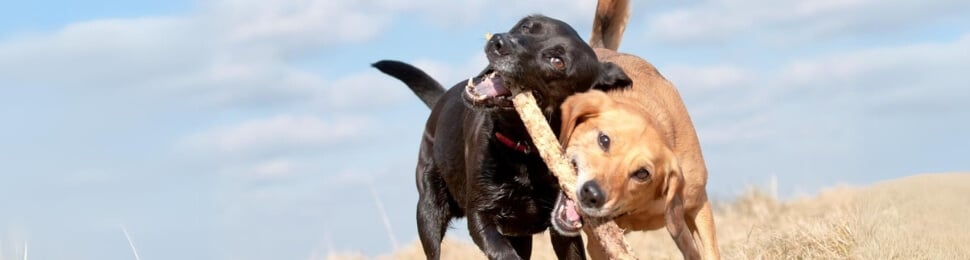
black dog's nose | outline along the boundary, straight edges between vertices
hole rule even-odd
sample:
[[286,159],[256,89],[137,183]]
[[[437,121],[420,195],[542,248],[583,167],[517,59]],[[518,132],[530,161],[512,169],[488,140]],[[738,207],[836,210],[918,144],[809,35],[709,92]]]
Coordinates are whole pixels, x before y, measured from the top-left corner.
[[488,40],[487,47],[488,51],[500,56],[507,55],[509,52],[509,40],[507,35],[503,33],[495,34]]
[[583,206],[589,208],[600,208],[604,204],[606,199],[604,194],[602,190],[599,186],[595,181],[588,181],[583,184],[579,193],[579,199]]

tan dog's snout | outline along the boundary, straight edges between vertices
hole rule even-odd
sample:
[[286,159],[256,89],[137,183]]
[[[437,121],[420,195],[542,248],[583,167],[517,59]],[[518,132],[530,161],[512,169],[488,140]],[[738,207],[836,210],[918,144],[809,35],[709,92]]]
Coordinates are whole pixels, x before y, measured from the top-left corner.
[[577,193],[577,199],[580,200],[580,204],[584,209],[584,211],[588,211],[588,209],[598,210],[604,205],[607,199],[607,194],[596,181],[587,181],[582,185],[580,189]]

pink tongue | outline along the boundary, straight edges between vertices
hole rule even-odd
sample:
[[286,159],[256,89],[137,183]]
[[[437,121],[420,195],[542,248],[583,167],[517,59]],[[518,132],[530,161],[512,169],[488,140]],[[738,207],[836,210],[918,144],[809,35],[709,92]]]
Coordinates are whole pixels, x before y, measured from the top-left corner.
[[581,221],[580,216],[577,211],[576,208],[575,202],[572,200],[566,199],[565,204],[565,208],[564,208],[566,215],[566,219],[569,221],[573,222],[577,222]]
[[504,83],[501,79],[497,77],[487,78],[478,84],[474,86],[474,91],[480,95],[484,95],[492,97],[509,94],[509,90],[504,87]]

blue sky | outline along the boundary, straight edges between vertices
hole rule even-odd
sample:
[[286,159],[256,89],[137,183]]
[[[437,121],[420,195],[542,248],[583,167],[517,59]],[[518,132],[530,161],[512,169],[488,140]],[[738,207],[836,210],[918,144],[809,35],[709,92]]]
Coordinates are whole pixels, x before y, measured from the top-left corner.
[[[18,257],[26,241],[32,259],[133,259],[121,227],[128,230],[143,259],[316,259],[333,250],[379,254],[393,249],[370,190],[373,186],[385,207],[398,245],[416,240],[414,217],[415,192],[413,172],[419,137],[429,110],[402,85],[368,66],[381,58],[413,62],[448,85],[474,74],[486,63],[481,51],[484,33],[504,31],[524,15],[540,13],[563,19],[588,36],[594,1],[408,1],[386,0],[344,1],[317,0],[241,1],[195,1],[23,1],[0,4],[0,212],[0,257]],[[919,173],[970,170],[970,77],[970,1],[810,1],[637,1],[620,50],[647,58],[679,88],[698,129],[710,172],[709,191],[724,200],[752,185],[763,185],[776,175],[781,195],[796,196],[839,184],[861,185]],[[449,235],[465,236],[461,221]]]

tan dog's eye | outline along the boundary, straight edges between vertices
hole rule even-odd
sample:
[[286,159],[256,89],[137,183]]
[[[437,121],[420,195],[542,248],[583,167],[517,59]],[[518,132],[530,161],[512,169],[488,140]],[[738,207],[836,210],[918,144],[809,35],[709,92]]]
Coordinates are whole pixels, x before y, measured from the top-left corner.
[[603,151],[608,151],[610,146],[610,137],[605,134],[601,132],[600,132],[597,137],[599,146],[600,146]]
[[649,180],[650,176],[650,172],[648,171],[644,168],[639,168],[631,174],[631,177],[639,181],[645,181]]
[[561,70],[565,69],[565,63],[561,58],[557,57],[552,57],[548,59],[550,60],[549,61],[556,69]]

